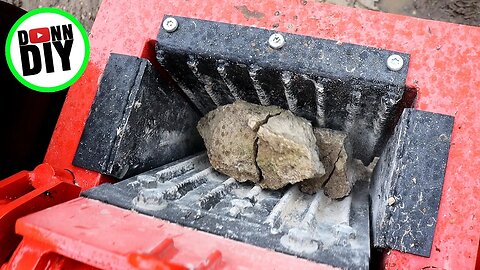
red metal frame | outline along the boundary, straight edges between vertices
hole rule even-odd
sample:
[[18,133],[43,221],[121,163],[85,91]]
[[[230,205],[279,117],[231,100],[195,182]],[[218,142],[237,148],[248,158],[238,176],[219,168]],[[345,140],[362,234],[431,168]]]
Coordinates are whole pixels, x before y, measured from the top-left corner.
[[24,239],[9,263],[3,266],[2,270],[11,269],[47,269],[45,265],[53,265],[58,269],[90,269],[94,267],[102,269],[160,269],[181,270],[194,268],[198,270],[217,269],[315,269],[334,269],[329,266],[318,264],[302,259],[202,232],[136,213],[86,198],[80,198],[22,218],[17,222],[16,231],[22,235]]
[[79,196],[81,188],[73,184],[73,176],[67,172],[59,171],[55,171],[49,164],[40,164],[33,172],[23,171],[16,174],[4,180],[0,181],[0,263],[3,263],[10,255],[21,241],[21,237],[15,233],[14,226],[17,219],[24,216],[67,201]]
[[[91,58],[86,72],[76,84],[71,87],[46,156],[45,161],[57,167],[70,170],[81,187],[85,189],[109,180],[103,175],[73,166],[72,161],[102,73],[110,52],[141,56],[145,50],[146,44],[155,38],[164,14],[171,14],[245,25],[272,28],[278,25],[277,30],[405,52],[412,55],[406,84],[418,91],[416,107],[423,110],[447,114],[455,116],[455,123],[431,258],[425,258],[390,250],[385,256],[385,265],[387,269],[434,267],[453,269],[471,269],[475,266],[480,235],[479,211],[480,183],[479,171],[480,165],[480,119],[476,114],[480,104],[480,28],[446,23],[316,3],[312,1],[283,0],[263,1],[250,0],[234,1],[188,0],[143,1],[104,0],[91,33]],[[132,242],[142,242],[143,233],[138,232]],[[52,232],[62,229],[51,226]],[[65,210],[55,207],[59,214]],[[124,237],[116,234],[116,240]],[[133,228],[138,224],[130,224]]]

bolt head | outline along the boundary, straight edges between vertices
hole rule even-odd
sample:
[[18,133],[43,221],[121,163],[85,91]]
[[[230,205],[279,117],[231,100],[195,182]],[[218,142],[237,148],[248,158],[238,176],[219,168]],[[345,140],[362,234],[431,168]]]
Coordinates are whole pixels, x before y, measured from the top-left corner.
[[274,49],[278,49],[282,48],[285,44],[285,40],[283,36],[284,35],[278,34],[280,33],[275,33],[270,36],[268,42],[270,47]]
[[175,18],[171,17],[167,17],[163,22],[162,25],[163,28],[169,33],[176,31],[178,27],[178,22]]
[[404,64],[403,58],[399,55],[393,54],[395,55],[390,55],[387,60],[387,66],[390,70],[394,71],[398,71],[401,70]]

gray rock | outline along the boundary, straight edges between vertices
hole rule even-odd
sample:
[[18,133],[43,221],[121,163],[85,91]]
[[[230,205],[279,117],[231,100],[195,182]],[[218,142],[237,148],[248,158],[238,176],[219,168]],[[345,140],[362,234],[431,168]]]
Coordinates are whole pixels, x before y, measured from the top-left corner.
[[325,169],[319,159],[319,155],[315,137],[310,122],[287,111],[283,111],[281,114],[269,118],[267,122],[258,129],[258,149],[256,161],[262,173],[263,179],[260,183],[261,188],[278,189],[285,186],[290,183],[293,184],[314,177],[320,177],[325,173]]
[[373,171],[379,159],[378,157],[375,157],[371,163],[367,166],[364,165],[363,162],[357,159],[353,159],[353,167],[355,172],[356,178],[356,182],[361,181],[363,181],[370,182]]
[[351,148],[346,133],[329,129],[321,128],[315,128],[314,132],[320,153],[320,161],[324,164],[326,173],[322,176],[306,180],[300,184],[300,189],[304,192],[311,194],[318,192],[323,187],[325,195],[334,199],[340,199],[349,195],[353,186],[355,181],[354,172],[354,163],[351,157]]
[[243,182],[249,180],[255,182],[259,182],[261,174],[256,164],[256,154],[257,148],[256,143],[258,127],[267,121],[269,117],[280,113],[284,109],[274,106],[263,106],[252,104],[242,101],[238,101],[234,103],[219,107],[215,110],[211,111],[199,121],[197,128],[205,143],[209,159],[212,167],[218,171],[234,178],[238,181]]

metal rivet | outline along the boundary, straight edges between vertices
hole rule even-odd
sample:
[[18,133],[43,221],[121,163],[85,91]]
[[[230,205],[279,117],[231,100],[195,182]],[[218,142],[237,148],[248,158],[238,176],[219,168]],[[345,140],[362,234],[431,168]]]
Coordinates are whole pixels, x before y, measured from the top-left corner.
[[172,17],[167,17],[163,22],[162,27],[169,33],[176,31],[178,27],[178,23],[176,19]]
[[387,66],[390,70],[394,71],[398,71],[402,69],[404,62],[402,57],[398,55],[394,54],[395,55],[390,55],[387,60]]
[[270,47],[274,49],[278,49],[282,48],[285,44],[285,40],[283,36],[284,35],[278,34],[280,33],[275,33],[270,36],[268,42]]

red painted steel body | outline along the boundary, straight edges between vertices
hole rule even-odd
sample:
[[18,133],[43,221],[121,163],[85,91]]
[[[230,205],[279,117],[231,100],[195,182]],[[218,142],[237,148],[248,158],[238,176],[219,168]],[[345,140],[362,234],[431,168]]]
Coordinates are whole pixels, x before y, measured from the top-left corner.
[[4,262],[10,255],[21,241],[21,237],[15,233],[14,226],[17,219],[24,216],[67,201],[72,199],[78,197],[81,189],[73,183],[73,176],[67,172],[60,170],[55,170],[48,164],[41,164],[35,168],[33,172],[22,171],[10,177],[0,181],[0,264]]
[[334,268],[239,242],[184,227],[158,219],[149,217],[83,197],[22,218],[17,222],[16,231],[25,237],[8,264],[3,266],[2,270],[13,269],[48,269],[44,265],[55,265],[56,269],[114,269],[158,269],[181,270],[193,268],[197,270],[230,269],[276,269],[280,270],[301,269],[333,270]]
[[[109,180],[101,174],[73,166],[72,161],[104,67],[111,52],[152,57],[145,48],[148,42],[155,39],[164,14],[170,14],[271,29],[329,39],[409,53],[411,58],[407,80],[407,85],[419,91],[415,107],[424,110],[455,116],[455,123],[431,257],[425,258],[394,251],[386,253],[384,262],[386,269],[420,269],[424,267],[435,267],[449,269],[474,269],[480,235],[479,209],[480,185],[480,119],[477,114],[480,104],[480,28],[335,6],[308,1],[288,0],[262,1],[248,0],[236,1],[175,0],[155,1],[103,0],[90,36],[91,46],[91,58],[86,72],[76,84],[71,87],[46,156],[45,161],[57,167],[72,170],[78,183],[84,190]],[[112,239],[128,240],[130,244],[144,250],[140,244],[152,236],[136,230],[138,222],[120,225],[131,230],[129,234],[111,235]],[[25,227],[18,227],[20,233],[31,235],[35,231],[37,219],[28,217],[18,224],[33,223]],[[67,204],[44,212],[54,216],[70,209]],[[47,228],[54,232],[62,229],[60,225]],[[236,243],[239,247],[245,244]]]

